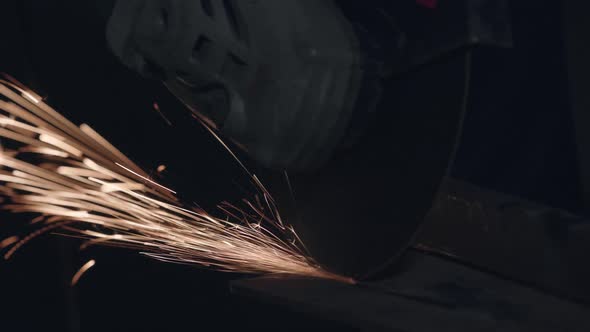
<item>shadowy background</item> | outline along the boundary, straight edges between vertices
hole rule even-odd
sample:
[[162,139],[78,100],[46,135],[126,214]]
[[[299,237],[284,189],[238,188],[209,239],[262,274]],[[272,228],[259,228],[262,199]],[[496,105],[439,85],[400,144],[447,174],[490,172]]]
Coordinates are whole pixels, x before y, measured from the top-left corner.
[[[248,194],[247,179],[228,155],[189,115],[159,83],[145,80],[123,67],[107,49],[102,25],[81,2],[72,0],[25,0],[4,2],[0,7],[3,38],[0,53],[0,71],[9,73],[47,98],[48,103],[77,123],[85,121],[147,170],[152,170],[161,164],[169,166],[161,180],[204,207],[212,207],[221,200],[236,200]],[[230,296],[227,281],[241,276],[205,271],[192,267],[163,264],[124,250],[95,248],[79,253],[76,241],[47,236],[26,245],[10,262],[0,262],[0,329],[8,331],[14,328],[24,331],[188,331],[216,329],[254,328],[262,320],[273,323],[276,330],[297,329],[297,323],[288,320],[281,311],[263,312]],[[470,106],[458,155],[451,175],[482,186],[579,213],[583,210],[566,68],[560,1],[527,1],[510,2],[514,37],[514,49],[475,51]],[[1,214],[0,233],[2,237],[26,232],[26,217]],[[98,262],[73,289],[69,285],[71,275],[91,257]],[[155,101],[171,123],[172,127],[152,108]]]

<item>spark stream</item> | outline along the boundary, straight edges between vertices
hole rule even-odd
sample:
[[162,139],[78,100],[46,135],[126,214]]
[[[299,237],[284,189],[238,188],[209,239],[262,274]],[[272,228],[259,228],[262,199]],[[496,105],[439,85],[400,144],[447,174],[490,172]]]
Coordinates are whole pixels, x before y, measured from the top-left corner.
[[52,232],[84,239],[83,248],[96,244],[134,249],[159,261],[197,265],[230,272],[296,275],[331,279],[346,282],[353,281],[322,269],[306,252],[293,228],[282,221],[271,196],[256,177],[252,178],[259,193],[255,200],[245,202],[246,210],[227,203],[220,204],[223,217],[217,217],[201,209],[185,207],[181,204],[174,191],[154,181],[139,167],[88,125],[76,126],[49,106],[33,92],[15,83],[0,80],[0,136],[2,144],[0,155],[0,194],[6,198],[3,209],[18,213],[36,213],[40,216],[33,220],[34,231],[21,239],[10,238],[5,243],[5,259],[10,258],[19,248],[39,235]]

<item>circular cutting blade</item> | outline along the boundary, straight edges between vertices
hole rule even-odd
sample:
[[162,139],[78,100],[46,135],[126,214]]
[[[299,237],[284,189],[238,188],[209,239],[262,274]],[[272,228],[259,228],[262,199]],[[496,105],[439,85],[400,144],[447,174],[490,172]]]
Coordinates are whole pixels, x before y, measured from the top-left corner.
[[310,253],[321,265],[332,271],[358,278],[365,278],[380,270],[395,259],[411,242],[430,207],[440,182],[447,172],[456,146],[465,107],[469,72],[469,53],[453,55],[389,82],[385,86],[383,102],[379,106],[376,120],[354,147],[341,151],[322,168],[312,173],[289,175],[290,187],[294,194],[295,213],[291,213],[290,219]]

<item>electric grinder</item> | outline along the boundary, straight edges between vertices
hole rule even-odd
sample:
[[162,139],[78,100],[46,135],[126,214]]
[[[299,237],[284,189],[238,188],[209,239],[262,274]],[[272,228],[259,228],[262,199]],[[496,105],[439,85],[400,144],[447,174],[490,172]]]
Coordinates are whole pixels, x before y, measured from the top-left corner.
[[123,0],[97,3],[108,20],[107,38],[114,54],[129,67],[148,77],[160,80],[202,120],[249,155],[276,198],[285,218],[293,225],[312,256],[329,270],[360,279],[374,277],[403,252],[418,231],[452,159],[467,104],[471,49],[477,45],[509,46],[510,38],[507,22],[495,19],[507,15],[489,15],[506,10],[504,1],[372,1],[368,3],[350,0],[269,0],[247,1],[217,0]]

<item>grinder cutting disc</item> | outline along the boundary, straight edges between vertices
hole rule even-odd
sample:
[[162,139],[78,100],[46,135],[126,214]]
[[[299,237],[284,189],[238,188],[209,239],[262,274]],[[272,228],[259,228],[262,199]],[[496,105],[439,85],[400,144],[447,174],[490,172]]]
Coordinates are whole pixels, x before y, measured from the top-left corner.
[[292,220],[303,241],[313,256],[322,265],[334,271],[359,278],[368,277],[392,261],[409,245],[428,211],[441,180],[446,173],[454,152],[465,108],[470,62],[467,51],[461,54],[450,55],[402,78],[391,80],[385,85],[384,94],[388,97],[379,105],[375,121],[356,145],[340,152],[323,167],[310,174],[290,174],[290,180],[295,196],[297,217]]

